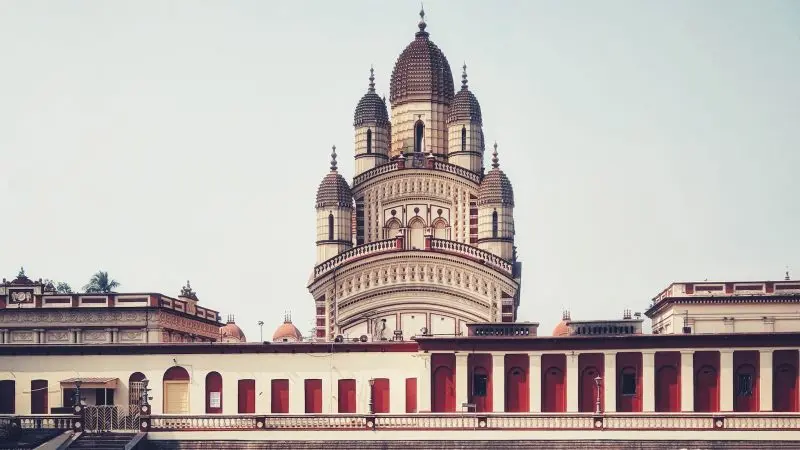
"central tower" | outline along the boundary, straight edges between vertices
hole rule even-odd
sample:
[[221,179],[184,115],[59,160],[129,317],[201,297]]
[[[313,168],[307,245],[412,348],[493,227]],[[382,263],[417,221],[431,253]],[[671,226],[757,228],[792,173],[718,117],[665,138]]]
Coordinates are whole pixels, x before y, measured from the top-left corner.
[[483,160],[484,149],[483,118],[478,100],[470,90],[464,64],[461,89],[455,94],[450,65],[442,52],[430,39],[423,11],[413,40],[399,55],[391,75],[390,90],[391,116],[384,99],[375,91],[374,72],[371,68],[368,89],[359,101],[354,114],[355,150],[355,177],[350,185],[337,172],[334,153],[330,171],[320,185],[317,197],[317,262],[308,285],[316,303],[317,340],[348,339],[407,339],[418,334],[465,334],[467,322],[514,322],[519,301],[521,264],[517,261],[514,244],[513,191],[509,180],[500,168],[496,143],[492,167],[485,175]]

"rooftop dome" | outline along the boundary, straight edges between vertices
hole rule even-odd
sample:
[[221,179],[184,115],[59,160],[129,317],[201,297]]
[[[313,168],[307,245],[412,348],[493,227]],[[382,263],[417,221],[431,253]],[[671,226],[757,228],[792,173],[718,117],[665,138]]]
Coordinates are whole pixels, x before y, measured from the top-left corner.
[[369,122],[377,122],[378,125],[386,126],[390,123],[386,105],[383,99],[376,94],[374,80],[374,71],[371,67],[370,72],[370,84],[367,92],[360,100],[356,108],[354,118],[354,126],[359,126]]
[[479,102],[475,96],[468,88],[466,69],[466,64],[463,65],[462,84],[461,90],[454,97],[450,107],[447,119],[447,124],[460,120],[464,120],[476,123],[482,126],[482,116]]
[[562,314],[562,319],[555,327],[552,333],[552,336],[557,337],[570,336],[570,330],[568,325],[570,321],[570,315],[569,311],[564,311]]
[[478,205],[497,203],[514,207],[513,190],[512,185],[508,178],[499,167],[499,162],[497,150],[497,145],[495,142],[492,163],[492,168],[483,178],[480,185],[478,195]]
[[341,206],[342,207],[352,207],[353,202],[352,193],[346,180],[337,172],[337,168],[335,146],[333,146],[331,165],[331,170],[323,179],[318,188],[316,199],[316,208]]
[[415,39],[405,48],[396,61],[391,77],[390,88],[390,100],[393,105],[415,100],[432,101],[450,105],[454,95],[454,87],[452,73],[448,61],[440,49],[428,38],[429,34],[425,31],[424,10],[420,12],[419,30],[415,35]]
[[246,337],[243,332],[238,325],[235,324],[234,316],[229,314],[226,325],[219,328],[222,343],[223,342],[246,342]]
[[292,324],[290,315],[287,314],[284,319],[284,323],[277,328],[273,335],[273,342],[300,342],[303,338],[297,327]]

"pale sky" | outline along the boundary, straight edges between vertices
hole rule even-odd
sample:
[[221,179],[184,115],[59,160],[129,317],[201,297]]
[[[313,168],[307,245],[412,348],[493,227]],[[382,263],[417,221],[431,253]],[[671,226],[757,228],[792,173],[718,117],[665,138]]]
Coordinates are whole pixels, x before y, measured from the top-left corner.
[[[374,64],[378,93],[388,95],[389,76],[398,55],[413,38],[420,8],[418,1],[1,1],[0,6],[0,202],[0,276],[13,279],[22,265],[30,277],[63,280],[80,289],[97,270],[107,270],[125,292],[160,292],[174,297],[188,278],[204,306],[235,316],[250,340],[259,340],[258,320],[265,321],[264,336],[268,340],[288,309],[302,332],[310,330],[314,303],[305,287],[315,260],[314,200],[318,183],[328,170],[330,145],[337,144],[341,172],[350,180],[353,172],[353,111],[367,87],[369,66]],[[448,58],[455,77],[466,60],[471,88],[481,103],[487,141],[498,141],[501,165],[515,186],[517,243],[524,266],[519,319],[541,322],[541,335],[548,335],[566,307],[575,319],[619,318],[625,308],[644,312],[651,298],[672,281],[783,279],[786,265],[800,279],[800,1],[673,0],[669,1],[425,1],[429,33]]]

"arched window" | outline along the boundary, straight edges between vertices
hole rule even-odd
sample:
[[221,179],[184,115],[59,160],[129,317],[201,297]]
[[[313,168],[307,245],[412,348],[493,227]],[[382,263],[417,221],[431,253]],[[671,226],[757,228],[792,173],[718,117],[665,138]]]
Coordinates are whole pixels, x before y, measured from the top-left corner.
[[446,227],[447,225],[444,219],[438,218],[433,224],[433,237],[439,239],[447,239],[447,232]]
[[462,126],[461,135],[461,150],[462,152],[466,151],[466,140],[467,132],[465,126]]
[[410,230],[410,244],[413,249],[418,249],[420,250],[425,248],[425,244],[424,229],[425,225],[422,219],[418,217],[414,217],[409,223],[408,227]]
[[424,124],[420,119],[415,125],[414,131],[415,135],[414,136],[415,140],[414,141],[415,145],[414,150],[415,152],[419,153],[424,151],[423,147],[424,145]]
[[498,214],[496,210],[492,212],[492,237],[497,239],[498,235]]
[[387,223],[386,228],[386,234],[385,239],[391,239],[396,238],[399,232],[401,225],[399,220],[395,218],[391,218]]
[[329,213],[328,220],[328,240],[333,240],[334,238],[334,217],[332,213]]
[[367,132],[367,151],[366,149],[367,154],[373,153],[372,152],[372,133],[371,129],[368,129]]

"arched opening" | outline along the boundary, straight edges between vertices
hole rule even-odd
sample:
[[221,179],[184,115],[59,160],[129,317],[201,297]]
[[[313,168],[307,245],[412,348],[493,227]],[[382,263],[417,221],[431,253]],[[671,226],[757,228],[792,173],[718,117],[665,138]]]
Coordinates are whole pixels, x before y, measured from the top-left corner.
[[31,414],[48,414],[48,380],[37,379],[31,381]]
[[15,414],[15,398],[16,394],[15,389],[15,380],[0,380],[0,414]]
[[719,409],[718,384],[718,378],[716,369],[709,365],[703,365],[695,374],[694,391],[694,412],[717,412]]
[[680,389],[678,375],[678,369],[674,366],[663,366],[658,371],[656,375],[655,404],[655,410],[658,412],[678,412],[680,409]]
[[414,130],[414,152],[419,153],[424,152],[424,123],[420,120],[418,120],[415,125]]
[[400,221],[395,218],[391,218],[387,223],[385,227],[385,234],[386,232],[385,239],[392,239],[396,238],[399,232],[401,225]]
[[777,412],[798,412],[798,377],[796,365],[787,362],[779,365],[774,370],[773,393],[773,410]]
[[367,148],[366,153],[371,155],[372,151],[372,133],[371,129],[367,129]]
[[447,231],[446,229],[447,225],[444,219],[438,218],[440,219],[435,220],[433,224],[433,237],[437,239],[447,239]]
[[757,369],[752,364],[742,364],[736,368],[736,374],[734,380],[735,384],[734,389],[734,411],[739,412],[756,412],[759,410],[758,399],[758,386],[757,388],[758,376]]
[[461,135],[461,151],[464,152],[466,151],[466,143],[467,131],[465,127],[466,126],[462,126]]
[[221,414],[223,410],[222,407],[222,377],[218,372],[214,371],[208,373],[205,380],[205,398],[206,406],[205,410],[207,414]]
[[450,367],[445,366],[441,366],[434,370],[433,383],[434,385],[432,391],[433,400],[432,405],[432,412],[455,412],[455,385],[453,376],[453,372]]
[[189,414],[189,387],[190,377],[188,372],[182,367],[178,366],[174,366],[166,370],[163,377],[163,410],[165,414]]
[[542,388],[542,412],[548,412],[553,413],[566,411],[566,396],[564,374],[563,370],[557,367],[549,367],[544,373]]
[[513,367],[507,371],[506,378],[506,384],[505,412],[529,412],[529,400],[528,379],[527,370],[523,367]]
[[425,249],[424,224],[422,219],[418,217],[414,217],[409,223],[410,244],[412,249]]
[[134,408],[139,408],[141,402],[144,386],[143,380],[145,379],[145,375],[140,372],[134,372],[129,376],[128,385],[128,402],[129,408],[132,412]]
[[334,217],[332,213],[329,213],[328,220],[328,240],[333,240],[334,238]]
[[470,391],[469,399],[469,403],[475,404],[475,412],[491,412],[492,406],[490,402],[490,391],[489,372],[484,366],[477,366],[472,368],[472,374],[469,387]]
[[492,214],[492,235],[493,239],[498,237],[498,214],[496,210],[494,210]]
[[589,366],[583,370],[579,387],[579,412],[594,412],[597,406],[598,392],[600,395],[600,407],[603,411],[603,396],[601,391],[599,392],[598,383],[594,380],[599,376],[599,372],[597,368],[593,366]]

